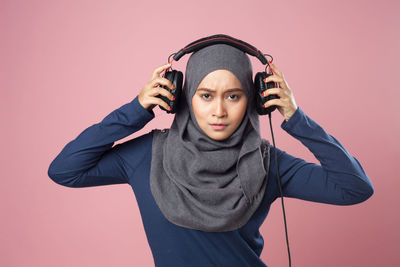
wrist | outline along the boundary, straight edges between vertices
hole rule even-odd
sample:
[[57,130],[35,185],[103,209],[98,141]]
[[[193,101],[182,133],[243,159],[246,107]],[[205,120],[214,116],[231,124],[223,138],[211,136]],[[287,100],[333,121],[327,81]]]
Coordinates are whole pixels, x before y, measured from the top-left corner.
[[286,122],[289,121],[289,120],[293,115],[296,111],[298,107],[294,107],[296,108],[294,109],[288,113],[286,113],[284,117]]

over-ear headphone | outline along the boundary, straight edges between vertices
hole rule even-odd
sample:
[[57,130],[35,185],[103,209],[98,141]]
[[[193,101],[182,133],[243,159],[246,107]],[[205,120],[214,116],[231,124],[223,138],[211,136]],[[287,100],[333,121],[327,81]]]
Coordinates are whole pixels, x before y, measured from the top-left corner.
[[[246,53],[256,57],[264,64],[269,64],[266,67],[264,72],[259,72],[255,75],[254,84],[256,101],[255,100],[257,113],[261,115],[269,114],[276,109],[276,106],[264,107],[263,105],[266,101],[280,97],[276,95],[271,95],[264,97],[261,93],[267,89],[276,87],[274,82],[265,83],[263,80],[274,73],[267,73],[267,68],[273,59],[271,55],[265,54],[271,57],[271,61],[269,63],[262,52],[253,46],[245,42],[227,35],[219,34],[199,39],[189,44],[177,52],[170,55],[167,62],[171,62],[169,58],[173,55],[173,60],[178,61],[183,55],[194,52],[208,46],[220,43],[230,45],[239,49]],[[175,100],[171,100],[165,96],[159,95],[157,96],[167,103],[171,108],[171,110],[167,110],[160,105],[160,108],[168,113],[176,113],[182,90],[183,78],[183,73],[176,70],[170,71],[166,70],[163,78],[169,79],[175,87],[175,91],[165,86],[162,86],[174,95]]]
[[[219,34],[199,39],[189,44],[177,52],[170,55],[168,59],[168,62],[173,62],[169,60],[173,54],[173,60],[177,61],[184,55],[199,50],[204,47],[220,43],[230,45],[237,48],[250,55],[257,57],[264,65],[268,63],[264,72],[258,72],[255,76],[254,83],[256,102],[256,110],[259,115],[263,115],[268,114],[275,154],[275,166],[277,174],[278,186],[280,190],[284,219],[286,238],[289,261],[289,267],[291,266],[291,261],[287,229],[285,212],[279,170],[279,168],[271,119],[271,112],[277,109],[275,105],[265,108],[263,105],[266,101],[279,98],[277,95],[272,95],[265,97],[261,95],[267,89],[278,87],[278,85],[274,82],[265,83],[264,79],[274,74],[271,68],[269,68],[272,73],[267,73],[267,68],[273,59],[271,55],[265,54],[253,46],[245,42],[227,35],[222,34]],[[167,103],[171,108],[171,110],[167,110],[160,105],[160,108],[168,113],[176,113],[179,105],[179,100],[182,90],[183,76],[182,72],[175,70],[170,71],[166,70],[164,76],[167,79],[175,86],[175,90],[172,90],[166,86],[162,86],[171,93],[175,97],[175,101],[161,95],[157,96]],[[264,55],[267,55],[271,57],[271,61],[268,62]]]

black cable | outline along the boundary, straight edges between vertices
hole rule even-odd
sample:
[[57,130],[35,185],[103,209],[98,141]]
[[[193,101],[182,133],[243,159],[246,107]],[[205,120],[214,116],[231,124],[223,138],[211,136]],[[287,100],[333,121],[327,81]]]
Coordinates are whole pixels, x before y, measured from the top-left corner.
[[287,231],[286,218],[284,204],[283,195],[282,191],[280,178],[279,171],[279,167],[278,163],[277,154],[274,137],[272,126],[271,117],[271,112],[268,113],[269,119],[270,127],[272,138],[273,143],[274,147],[275,162],[275,166],[277,173],[278,184],[279,186],[281,197],[283,211],[285,228],[286,238],[287,247],[288,251],[289,261],[289,267],[291,267],[291,259],[289,245],[288,235]]

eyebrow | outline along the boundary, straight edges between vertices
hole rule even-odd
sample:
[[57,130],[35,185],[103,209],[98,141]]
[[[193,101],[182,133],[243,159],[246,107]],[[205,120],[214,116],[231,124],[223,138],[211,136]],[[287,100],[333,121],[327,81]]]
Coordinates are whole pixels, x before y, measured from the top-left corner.
[[[240,88],[234,88],[226,90],[226,92],[244,92],[244,90]],[[216,91],[208,88],[198,88],[197,91],[205,91],[210,92],[214,92]]]

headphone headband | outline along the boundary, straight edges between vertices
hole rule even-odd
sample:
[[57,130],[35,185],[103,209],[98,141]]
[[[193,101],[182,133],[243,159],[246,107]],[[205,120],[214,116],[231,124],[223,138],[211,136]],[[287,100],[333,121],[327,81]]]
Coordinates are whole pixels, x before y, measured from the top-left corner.
[[[224,44],[232,46],[246,53],[256,57],[265,65],[268,64],[267,68],[273,60],[272,56],[263,53],[253,46],[245,42],[227,35],[222,34],[218,34],[199,39],[187,45],[176,53],[171,54],[168,58],[168,62],[172,62],[169,57],[173,56],[173,60],[178,61],[183,55],[197,51],[207,46],[218,44]],[[256,98],[256,108],[259,115],[269,114],[276,109],[276,106],[263,107],[264,103],[269,100],[279,98],[275,93],[265,97],[261,94],[267,89],[278,87],[274,82],[265,83],[264,79],[274,74],[266,71],[256,73],[254,80],[254,87],[257,94],[255,94]],[[165,86],[164,87],[175,97],[174,101],[160,94],[157,96],[169,105],[171,109],[168,110],[160,105],[160,108],[170,113],[175,113],[179,104],[177,104],[182,90],[183,78],[183,74],[181,71],[173,70],[170,65],[171,71],[165,70],[163,77],[171,81],[176,90],[172,90]],[[265,58],[265,54],[271,57],[271,61],[269,61]]]
[[256,57],[261,61],[261,63],[265,65],[268,62],[262,52],[255,47],[243,41],[224,34],[218,34],[199,39],[189,44],[176,53],[173,57],[174,60],[177,61],[184,55],[189,53],[194,52],[208,46],[221,43],[233,46],[243,51],[244,52]]

